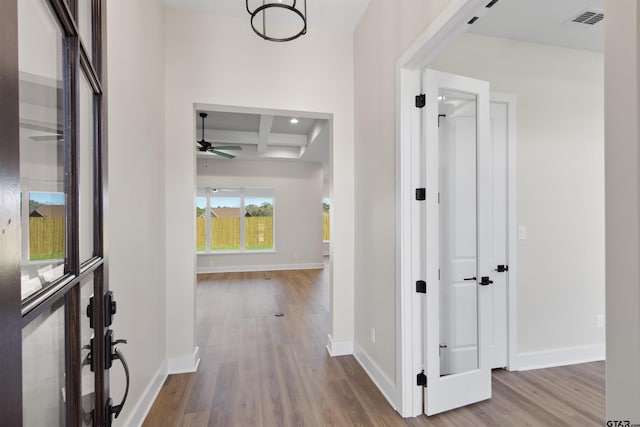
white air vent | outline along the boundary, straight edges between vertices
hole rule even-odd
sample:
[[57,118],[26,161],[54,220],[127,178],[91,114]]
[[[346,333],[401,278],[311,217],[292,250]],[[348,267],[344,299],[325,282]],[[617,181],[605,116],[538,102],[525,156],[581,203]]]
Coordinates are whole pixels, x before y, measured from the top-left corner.
[[604,14],[602,10],[590,8],[585,10],[571,20],[571,22],[581,24],[590,25],[594,25],[600,22],[604,19]]

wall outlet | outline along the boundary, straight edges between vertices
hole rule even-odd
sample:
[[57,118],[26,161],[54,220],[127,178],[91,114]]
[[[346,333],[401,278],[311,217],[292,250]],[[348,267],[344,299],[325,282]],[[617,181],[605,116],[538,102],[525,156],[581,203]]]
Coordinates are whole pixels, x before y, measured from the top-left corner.
[[518,239],[521,240],[526,240],[527,238],[527,231],[525,226],[519,226],[518,229]]
[[605,324],[605,320],[604,315],[601,314],[597,316],[597,327],[600,328],[604,328]]
[[375,334],[375,330],[372,326],[372,328],[370,328],[370,338],[371,342],[375,344],[375,338],[376,340]]

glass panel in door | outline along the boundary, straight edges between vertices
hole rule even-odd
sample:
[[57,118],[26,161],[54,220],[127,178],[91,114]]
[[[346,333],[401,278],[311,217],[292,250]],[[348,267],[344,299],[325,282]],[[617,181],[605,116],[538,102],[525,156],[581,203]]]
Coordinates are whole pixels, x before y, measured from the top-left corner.
[[90,60],[92,59],[92,32],[93,28],[92,23],[92,0],[77,0],[77,17],[78,31],[79,31],[82,43]]
[[45,288],[64,274],[65,242],[65,220],[63,114],[62,56],[63,35],[47,2],[43,0],[20,0],[18,4],[19,54],[20,169],[22,242],[21,263],[21,277],[22,299],[26,298]]
[[428,386],[425,391],[425,412],[430,415],[480,401],[491,397],[491,373],[486,356],[488,345],[489,294],[485,289],[483,277],[490,281],[489,251],[487,250],[490,213],[486,188],[490,183],[487,152],[489,140],[489,84],[482,81],[426,69],[424,76],[424,87],[427,103],[423,114],[426,153],[425,164],[427,188],[438,189],[427,195],[425,248],[427,293],[425,314],[424,363]]
[[91,341],[94,337],[94,331],[91,326],[90,319],[87,312],[90,300],[94,293],[94,284],[93,275],[82,281],[80,291],[80,323],[81,367],[81,408],[82,416],[81,421],[83,426],[89,426],[93,425],[93,413],[95,406],[95,375],[91,368],[90,348]]
[[51,308],[45,311],[23,328],[22,352],[23,398],[23,427],[65,426],[65,403],[66,399],[65,380],[65,310],[63,304],[54,304]]
[[80,115],[79,120],[80,126],[79,141],[80,151],[79,155],[80,165],[79,183],[80,189],[80,215],[79,220],[80,230],[80,261],[83,262],[92,258],[94,253],[94,147],[93,126],[94,122],[93,111],[93,91],[86,77],[81,72],[80,85]]
[[478,352],[477,283],[476,276],[477,258],[476,235],[476,147],[477,97],[472,94],[441,88],[438,93],[439,106],[438,123],[438,138],[440,162],[440,205],[440,283],[440,375],[444,376],[478,369]]

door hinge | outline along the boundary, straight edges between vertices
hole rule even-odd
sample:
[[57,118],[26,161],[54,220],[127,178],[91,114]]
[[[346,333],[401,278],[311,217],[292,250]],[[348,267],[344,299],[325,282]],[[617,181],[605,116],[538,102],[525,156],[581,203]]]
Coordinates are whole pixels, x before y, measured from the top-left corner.
[[426,387],[427,385],[427,378],[425,374],[424,373],[424,369],[421,373],[417,374],[417,386],[421,386]]
[[424,188],[417,188],[416,191],[416,200],[421,201],[427,200],[426,199],[426,189]]
[[426,282],[422,280],[418,280],[417,282],[416,280],[416,292],[418,293],[422,293],[426,294]]
[[425,107],[426,103],[426,95],[424,94],[420,94],[415,96],[415,104],[416,108],[421,108]]

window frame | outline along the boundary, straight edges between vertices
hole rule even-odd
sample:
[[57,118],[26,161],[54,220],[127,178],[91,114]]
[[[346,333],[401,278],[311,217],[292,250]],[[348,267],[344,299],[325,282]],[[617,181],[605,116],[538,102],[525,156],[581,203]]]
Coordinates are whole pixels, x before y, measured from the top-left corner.
[[[198,250],[196,242],[196,252],[197,256],[218,255],[249,254],[272,253],[276,253],[276,203],[275,190],[272,188],[245,188],[219,187],[226,193],[219,195],[216,189],[209,187],[198,187],[196,191],[196,209],[197,207],[197,199],[202,198],[206,198],[205,207],[205,226],[206,242],[204,251]],[[236,198],[240,199],[240,249],[218,250],[211,249],[211,215],[212,211],[211,202],[212,198]],[[246,228],[244,219],[246,214],[246,199],[257,197],[270,198],[272,207],[272,247],[269,249],[246,249]]]

